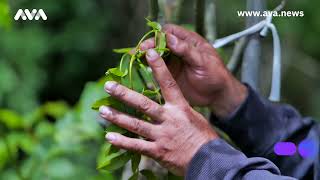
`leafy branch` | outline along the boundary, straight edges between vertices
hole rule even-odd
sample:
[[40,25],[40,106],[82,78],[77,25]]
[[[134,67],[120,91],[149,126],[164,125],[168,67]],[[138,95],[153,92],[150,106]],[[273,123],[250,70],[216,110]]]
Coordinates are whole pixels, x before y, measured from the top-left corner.
[[[115,81],[125,86],[146,96],[160,104],[162,104],[162,96],[158,85],[153,78],[152,73],[149,69],[147,62],[146,64],[145,56],[146,52],[141,50],[140,46],[143,41],[150,37],[155,38],[155,50],[163,57],[168,56],[169,51],[166,47],[166,40],[165,33],[161,31],[161,25],[153,21],[147,20],[147,24],[151,29],[140,40],[134,48],[115,49],[114,52],[122,55],[119,66],[115,68],[108,69],[106,73],[106,81]],[[104,169],[102,170],[113,171],[123,167],[127,162],[131,161],[133,176],[132,174],[131,180],[137,179],[140,174],[150,179],[150,177],[155,177],[151,171],[147,170],[139,170],[139,166],[141,155],[136,153],[119,149],[108,143],[105,149],[105,156],[101,158],[98,163],[98,169]],[[130,107],[128,107],[116,99],[108,95],[108,96],[95,102],[92,106],[92,109],[98,110],[101,105],[108,106],[137,117],[146,121],[150,121],[150,118]],[[118,126],[111,124],[106,128],[106,132],[116,132],[128,136],[128,137],[143,138],[136,134],[134,134]]]

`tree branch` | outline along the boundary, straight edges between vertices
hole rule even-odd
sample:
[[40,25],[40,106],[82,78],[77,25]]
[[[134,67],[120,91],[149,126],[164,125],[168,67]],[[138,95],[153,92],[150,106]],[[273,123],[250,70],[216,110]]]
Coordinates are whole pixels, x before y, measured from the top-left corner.
[[205,3],[205,27],[206,39],[211,43],[213,43],[216,37],[216,13],[215,4],[214,0],[206,0]]
[[243,50],[244,50],[247,44],[248,40],[248,38],[247,37],[243,37],[237,42],[235,46],[231,57],[227,65],[227,67],[234,75],[239,68],[240,68],[241,62],[241,55],[243,54]]
[[158,0],[150,0],[149,3],[149,19],[152,21],[157,21],[158,19],[159,7]]
[[205,34],[204,23],[205,7],[205,0],[197,0],[196,3],[196,32],[202,36],[206,35]]
[[174,23],[179,24],[183,23],[182,22],[183,16],[183,6],[185,2],[185,0],[177,0],[176,5],[176,10],[174,19]]
[[287,0],[282,0],[281,3],[272,11],[281,11],[285,6],[287,2]]

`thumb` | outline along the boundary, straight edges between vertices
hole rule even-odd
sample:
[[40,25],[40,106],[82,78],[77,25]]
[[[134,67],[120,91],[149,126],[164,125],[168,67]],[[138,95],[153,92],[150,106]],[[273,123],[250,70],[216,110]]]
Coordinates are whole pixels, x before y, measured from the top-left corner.
[[179,39],[174,35],[169,33],[167,33],[166,37],[167,41],[167,45],[168,47],[172,52],[174,54],[181,58],[182,60],[191,65],[199,65],[199,64],[201,60],[200,52],[191,44],[186,41]]

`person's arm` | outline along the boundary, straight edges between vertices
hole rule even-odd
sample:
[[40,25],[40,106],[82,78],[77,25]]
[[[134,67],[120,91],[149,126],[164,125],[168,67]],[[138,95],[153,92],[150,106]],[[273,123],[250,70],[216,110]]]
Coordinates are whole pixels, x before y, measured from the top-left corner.
[[128,137],[117,133],[108,132],[106,136],[107,140],[114,146],[146,155],[156,160],[161,164],[172,172],[178,175],[187,176],[187,179],[197,180],[216,179],[240,179],[249,180],[255,177],[259,179],[264,177],[282,180],[285,178],[280,176],[277,167],[267,160],[262,158],[247,158],[241,153],[219,139],[215,131],[210,126],[209,122],[200,114],[192,109],[183,96],[181,91],[166,66],[164,61],[154,49],[149,49],[146,54],[146,58],[159,85],[163,96],[165,100],[165,104],[161,105],[142,95],[115,82],[107,82],[104,89],[113,97],[133,107],[151,117],[152,121],[147,122],[111,108],[112,107],[101,106],[99,110],[102,117],[121,127],[145,137],[145,139]]
[[271,180],[293,180],[294,178],[289,177],[285,176],[281,176],[279,170],[273,163],[266,159],[257,157],[253,158],[247,158],[244,154],[230,146],[223,139],[217,139],[212,141],[201,147],[201,148],[193,158],[188,168],[186,179],[189,180],[222,180],[220,179],[229,180]]
[[[272,103],[258,95],[253,89],[248,86],[248,96],[242,105],[229,117],[222,119],[212,118],[212,122],[228,134],[235,143],[247,156],[252,157],[257,156],[264,157],[274,162],[283,174],[301,179],[302,178],[316,178],[319,166],[318,165],[319,159],[317,155],[319,152],[319,126],[310,118],[304,118],[292,107],[288,105],[281,105]],[[297,152],[294,156],[285,157],[276,155],[273,151],[274,145],[278,142],[283,141],[287,141],[295,143],[297,147],[302,140],[307,139],[313,142],[313,147],[315,154],[311,157],[302,158]]]

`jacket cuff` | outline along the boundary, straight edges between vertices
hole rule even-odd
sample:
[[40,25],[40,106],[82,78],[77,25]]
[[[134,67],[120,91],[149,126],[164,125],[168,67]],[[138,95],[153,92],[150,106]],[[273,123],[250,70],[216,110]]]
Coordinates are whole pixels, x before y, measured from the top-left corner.
[[229,135],[232,140],[237,144],[237,146],[249,156],[263,156],[271,150],[276,142],[288,139],[292,134],[300,129],[310,128],[312,124],[312,121],[308,119],[303,120],[297,111],[289,105],[281,105],[271,102],[260,96],[247,84],[248,90],[248,96],[240,107],[226,119],[218,119],[212,115],[211,122]]
[[[279,127],[268,120],[273,116],[278,114],[268,107],[271,103],[259,96],[249,85],[245,84],[248,89],[248,95],[243,104],[228,117],[224,119],[218,119],[212,116],[211,122],[229,135],[232,140],[237,144],[242,151],[246,152],[246,155],[250,156],[263,155],[263,151],[270,148],[274,145],[270,141],[270,139],[276,140],[275,139],[279,140],[280,138],[276,132]],[[265,135],[272,133],[273,137]]]
[[244,154],[237,150],[221,139],[215,139],[204,145],[203,145],[192,159],[187,170],[186,179],[195,180],[224,179],[228,177],[231,179],[238,177],[244,174],[251,169],[263,169],[275,174],[280,174],[279,170],[274,164],[267,160],[263,158],[247,158]]

